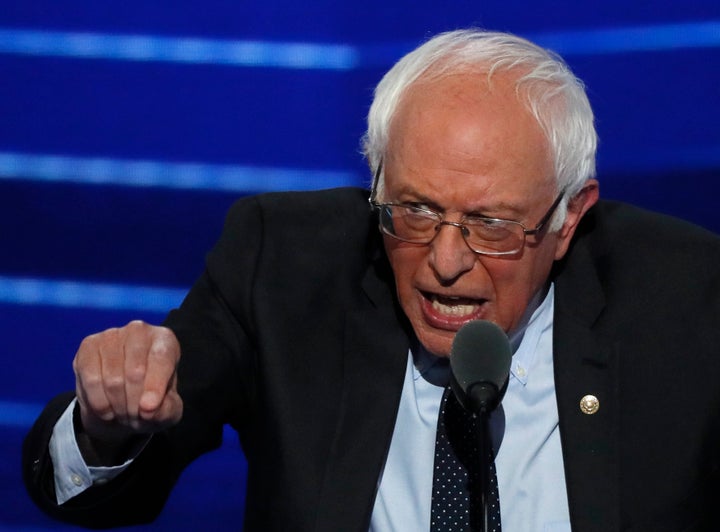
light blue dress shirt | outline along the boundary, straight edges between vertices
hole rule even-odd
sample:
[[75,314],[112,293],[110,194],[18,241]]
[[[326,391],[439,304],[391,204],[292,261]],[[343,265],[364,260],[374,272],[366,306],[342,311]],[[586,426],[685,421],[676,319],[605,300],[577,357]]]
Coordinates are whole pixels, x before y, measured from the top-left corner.
[[[506,532],[557,532],[570,531],[569,517],[554,384],[552,346],[554,291],[552,285],[541,303],[532,306],[525,326],[513,335],[510,342],[514,350],[508,387],[501,406],[492,416],[490,421],[494,447],[497,451],[496,462],[501,511],[502,528]],[[435,357],[423,351],[409,354],[406,373],[399,410],[388,456],[379,484],[370,528],[371,532],[388,532],[429,530],[436,425],[440,402],[450,374],[447,359]]]

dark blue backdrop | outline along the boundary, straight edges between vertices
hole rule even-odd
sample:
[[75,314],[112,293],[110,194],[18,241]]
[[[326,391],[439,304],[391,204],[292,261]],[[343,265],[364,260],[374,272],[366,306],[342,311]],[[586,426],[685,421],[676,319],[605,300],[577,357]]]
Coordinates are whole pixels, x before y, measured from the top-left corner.
[[[324,1],[289,2],[167,1],[79,2],[1,0],[0,5],[0,327],[4,370],[0,376],[0,530],[44,530],[56,527],[31,506],[20,486],[19,449],[22,436],[47,398],[74,385],[70,364],[79,340],[88,333],[137,318],[157,323],[201,271],[204,254],[219,233],[226,210],[235,197],[264,190],[316,188],[347,184],[367,185],[369,178],[358,149],[373,86],[396,59],[432,33],[472,25],[514,31],[559,51],[586,83],[596,113],[601,140],[599,167],[602,194],[678,215],[720,232],[715,181],[720,167],[719,93],[720,65],[720,4],[714,0],[649,2],[604,1],[590,5],[564,0],[548,3],[514,0],[501,2],[405,0],[368,0],[359,4]],[[182,478],[155,530],[233,529],[241,523],[244,466],[235,435],[228,433],[224,447],[195,464]]]

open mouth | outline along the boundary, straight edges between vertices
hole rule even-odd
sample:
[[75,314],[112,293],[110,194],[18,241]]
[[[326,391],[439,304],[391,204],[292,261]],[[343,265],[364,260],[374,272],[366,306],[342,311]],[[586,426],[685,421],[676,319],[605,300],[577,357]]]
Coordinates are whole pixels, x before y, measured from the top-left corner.
[[464,323],[470,319],[477,319],[482,312],[486,300],[451,296],[447,296],[426,292],[421,292],[426,302],[425,309],[426,318],[432,323],[438,325],[451,325],[453,328]]

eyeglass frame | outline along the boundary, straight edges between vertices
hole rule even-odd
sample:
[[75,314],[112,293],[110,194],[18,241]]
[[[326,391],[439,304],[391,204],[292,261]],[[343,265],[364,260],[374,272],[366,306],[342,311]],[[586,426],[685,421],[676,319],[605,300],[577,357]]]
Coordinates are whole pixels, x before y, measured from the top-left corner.
[[460,222],[445,221],[444,214],[428,208],[413,207],[411,204],[390,202],[384,203],[378,203],[376,199],[377,193],[377,186],[384,163],[381,159],[375,173],[370,194],[368,201],[372,209],[380,211],[384,207],[395,207],[412,208],[436,215],[439,221],[434,228],[436,234],[426,242],[411,241],[403,239],[394,234],[390,233],[380,221],[380,215],[378,215],[378,223],[380,231],[384,234],[401,241],[421,245],[429,245],[438,233],[441,226],[446,225],[457,227],[460,231],[464,241],[470,250],[479,255],[491,256],[495,257],[513,255],[520,253],[524,247],[528,236],[535,236],[543,230],[554,214],[565,195],[567,187],[562,189],[548,210],[533,229],[527,229],[523,223],[513,220],[483,216],[475,216],[475,218],[488,221],[510,223],[522,227],[523,237],[522,244],[515,250],[498,252],[480,251],[473,248],[467,240],[469,230],[463,221],[468,215],[464,215]]

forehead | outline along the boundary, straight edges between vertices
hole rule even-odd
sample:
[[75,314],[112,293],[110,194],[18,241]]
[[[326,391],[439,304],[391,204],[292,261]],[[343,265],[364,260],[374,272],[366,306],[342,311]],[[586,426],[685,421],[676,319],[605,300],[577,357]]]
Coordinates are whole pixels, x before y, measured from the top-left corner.
[[513,74],[496,74],[489,80],[486,74],[459,74],[418,82],[409,87],[398,107],[391,123],[385,165],[386,189],[420,189],[426,194],[462,200],[464,205],[486,198],[495,203],[517,204],[517,199],[538,192],[538,188],[548,188],[551,196],[555,187],[552,159],[544,132],[515,87]]

